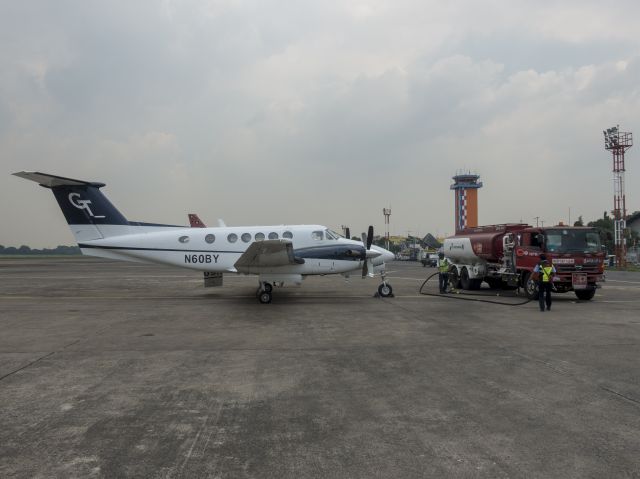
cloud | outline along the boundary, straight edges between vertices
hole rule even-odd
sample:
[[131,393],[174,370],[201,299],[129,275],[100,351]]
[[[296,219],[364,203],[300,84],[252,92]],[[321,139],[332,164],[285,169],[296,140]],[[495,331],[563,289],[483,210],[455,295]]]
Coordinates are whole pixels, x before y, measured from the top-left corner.
[[[480,191],[480,221],[487,223],[544,217],[553,222],[564,218],[566,208],[591,219],[611,207],[610,160],[602,145],[601,130],[617,123],[632,132],[638,124],[640,56],[634,19],[640,7],[633,2],[620,2],[614,10],[595,2],[450,2],[380,1],[337,2],[195,1],[185,2],[55,2],[9,2],[0,7],[0,153],[2,161],[0,219],[13,227],[1,230],[0,243],[45,246],[72,241],[51,199],[7,173],[27,168],[109,183],[106,192],[131,219],[183,223],[189,210],[198,212],[208,223],[223,215],[229,224],[316,222],[335,227],[348,222],[355,229],[382,225],[381,207],[393,205],[392,231],[452,232],[453,196],[448,187],[457,169],[470,169],[479,172],[486,186]],[[638,171],[629,160],[627,200],[631,210],[640,201],[631,186],[638,183]],[[27,228],[20,219],[26,216],[38,220]],[[20,204],[5,199],[24,198]]]

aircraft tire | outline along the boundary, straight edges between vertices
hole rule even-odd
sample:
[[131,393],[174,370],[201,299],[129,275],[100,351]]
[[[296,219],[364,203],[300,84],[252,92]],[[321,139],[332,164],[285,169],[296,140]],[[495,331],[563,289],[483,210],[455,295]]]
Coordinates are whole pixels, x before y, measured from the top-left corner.
[[388,297],[392,295],[393,290],[391,286],[391,285],[384,283],[378,287],[378,294],[382,297]]
[[258,298],[261,304],[267,304],[271,303],[272,299],[272,295],[270,292],[264,291],[259,294]]

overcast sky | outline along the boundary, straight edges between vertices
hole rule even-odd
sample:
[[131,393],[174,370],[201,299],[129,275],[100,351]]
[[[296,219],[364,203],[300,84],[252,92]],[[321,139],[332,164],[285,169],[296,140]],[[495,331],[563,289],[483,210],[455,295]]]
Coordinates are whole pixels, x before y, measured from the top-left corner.
[[[452,233],[454,204],[450,178],[460,169],[479,173],[485,186],[479,191],[480,224],[543,220],[548,224],[577,218],[594,219],[613,207],[611,156],[604,150],[602,130],[616,124],[640,136],[640,3],[633,1],[514,1],[339,0],[101,1],[6,1],[0,5],[0,244],[42,247],[74,243],[51,192],[9,174],[26,169],[108,183],[103,191],[129,220],[188,224],[186,213],[197,212],[208,225],[223,217],[228,225],[318,223],[338,229],[344,223],[357,233],[372,223],[380,234],[384,228],[382,208],[392,206],[391,233]],[[640,144],[627,152],[627,210],[640,210]]]

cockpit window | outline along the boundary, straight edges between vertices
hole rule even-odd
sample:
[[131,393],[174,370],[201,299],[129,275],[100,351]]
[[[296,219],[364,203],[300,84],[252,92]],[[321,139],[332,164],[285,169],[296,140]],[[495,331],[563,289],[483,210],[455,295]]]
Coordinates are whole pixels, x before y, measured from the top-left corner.
[[327,229],[328,230],[325,230],[326,239],[333,240],[337,240],[340,236],[335,232],[331,230]]
[[319,241],[323,240],[323,232],[321,231],[313,231],[311,234],[312,239],[315,240]]

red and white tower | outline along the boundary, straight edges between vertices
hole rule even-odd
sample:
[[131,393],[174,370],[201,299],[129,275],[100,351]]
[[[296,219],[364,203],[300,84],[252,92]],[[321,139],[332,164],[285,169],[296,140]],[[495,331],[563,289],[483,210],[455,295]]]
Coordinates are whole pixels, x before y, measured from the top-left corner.
[[462,172],[453,177],[454,183],[450,188],[455,191],[455,229],[456,233],[464,229],[478,226],[478,205],[477,190],[483,186],[482,182],[478,181],[480,177],[474,174]]
[[622,267],[626,266],[626,243],[625,234],[627,213],[626,212],[625,184],[624,180],[625,172],[625,164],[624,157],[625,153],[632,145],[632,132],[620,132],[619,125],[603,131],[605,140],[605,149],[612,152],[613,162],[614,202],[613,216],[614,222],[614,242],[617,265]]

